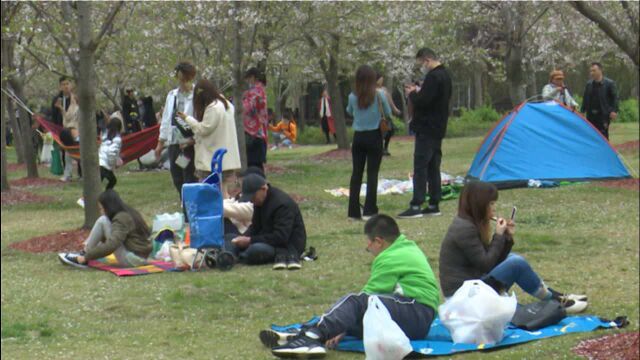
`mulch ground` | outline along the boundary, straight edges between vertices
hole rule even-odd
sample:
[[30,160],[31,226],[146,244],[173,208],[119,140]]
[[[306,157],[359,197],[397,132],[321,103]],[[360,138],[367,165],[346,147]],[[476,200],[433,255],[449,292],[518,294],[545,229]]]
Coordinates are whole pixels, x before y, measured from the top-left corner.
[[268,178],[269,175],[281,175],[290,172],[290,170],[284,167],[269,164],[265,164],[265,174]]
[[60,232],[32,238],[24,241],[13,243],[9,245],[10,248],[33,253],[58,252],[79,251],[83,249],[83,243],[89,234],[89,230],[80,229],[72,230]]
[[616,180],[604,181],[593,183],[597,186],[612,188],[624,189],[640,191],[640,178],[635,178],[633,179]]
[[50,202],[55,200],[53,197],[34,194],[30,192],[21,190],[14,188],[9,191],[1,193],[1,206],[9,205],[35,203],[45,203]]
[[16,170],[26,169],[26,165],[24,164],[12,163],[8,163],[7,166],[7,171],[9,172],[18,171]]
[[615,146],[616,149],[621,152],[632,151],[636,151],[640,149],[640,140],[634,140],[636,141],[631,141],[621,144]]
[[64,183],[57,179],[47,178],[29,178],[25,177],[20,179],[10,181],[10,186],[21,187],[36,187],[57,186],[62,186]]
[[572,350],[577,354],[592,360],[626,360],[639,359],[640,335],[639,331],[621,334],[609,335],[593,339],[582,341]]
[[351,150],[349,149],[334,149],[314,156],[313,157],[314,160],[350,160],[351,158]]

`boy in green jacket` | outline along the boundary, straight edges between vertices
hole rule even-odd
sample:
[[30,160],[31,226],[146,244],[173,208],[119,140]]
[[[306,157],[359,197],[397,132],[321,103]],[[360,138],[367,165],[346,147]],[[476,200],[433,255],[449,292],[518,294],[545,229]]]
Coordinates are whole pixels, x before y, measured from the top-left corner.
[[320,318],[319,322],[313,325],[305,326],[297,333],[282,333],[271,330],[262,331],[259,336],[263,344],[272,348],[272,355],[284,358],[323,358],[326,354],[325,345],[331,347],[337,344],[345,334],[362,338],[363,333],[362,320],[367,308],[369,295],[378,295],[388,310],[392,318],[404,332],[409,339],[426,339],[439,302],[439,288],[432,270],[424,254],[416,244],[400,233],[397,223],[389,216],[380,214],[374,216],[366,222],[364,229],[367,239],[367,249],[374,257],[370,278],[361,293],[347,295],[340,300]]

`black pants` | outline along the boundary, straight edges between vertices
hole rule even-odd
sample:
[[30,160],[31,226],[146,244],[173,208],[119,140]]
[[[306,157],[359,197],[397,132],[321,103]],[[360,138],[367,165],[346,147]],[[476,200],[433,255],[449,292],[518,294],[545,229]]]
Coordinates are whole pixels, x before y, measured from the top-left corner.
[[[195,152],[193,146],[186,147],[181,150],[179,145],[169,145],[170,171],[174,185],[181,198],[181,193],[182,185],[186,183],[194,183],[199,181],[195,175],[195,163],[194,165]],[[191,159],[186,168],[182,168],[175,163],[176,159],[183,153],[187,157]]]
[[246,145],[247,159],[247,165],[259,167],[260,169],[264,170],[264,163],[266,163],[266,149],[267,145],[264,139],[259,137],[254,137],[245,132]]
[[393,124],[390,120],[391,128],[391,129],[385,133],[384,140],[384,151],[388,152],[388,151],[390,140],[395,133],[395,127],[391,124]]
[[378,177],[382,156],[382,136],[379,129],[367,131],[355,131],[352,146],[352,164],[353,168],[350,183],[348,216],[354,218],[360,218],[360,192],[365,165],[367,166],[367,189],[364,207],[362,215],[367,216],[373,215],[378,213],[377,200],[377,191]]
[[100,166],[100,172],[101,182],[106,178],[108,181],[107,185],[105,189],[106,190],[113,189],[115,186],[117,182],[114,172],[104,167]]
[[609,138],[609,126],[610,120],[608,116],[609,115],[605,115],[588,113],[587,118],[592,125],[608,140]]
[[[321,317],[320,321],[310,329],[319,331],[322,343],[342,333],[362,339],[363,333],[362,320],[367,309],[369,295],[362,293],[347,295],[339,301]],[[380,299],[390,313],[391,317],[411,340],[426,339],[435,314],[434,309],[428,306],[419,303],[412,299],[397,295],[379,295]]]
[[230,234],[225,234],[224,245],[224,249],[234,254],[239,261],[249,265],[258,265],[270,263],[273,263],[276,257],[286,257],[297,254],[297,250],[292,246],[288,248],[277,247],[264,243],[255,243],[250,245],[245,249],[240,249],[231,242],[239,234],[228,233]]
[[[330,139],[330,130],[327,116],[323,116],[321,120],[321,127],[324,134],[326,138],[326,143],[329,144],[330,144],[331,140]],[[337,135],[333,134],[334,139],[335,141],[336,136]]]
[[427,184],[429,184],[428,188],[430,198],[429,205],[437,205],[441,199],[441,184],[440,167],[442,155],[441,148],[442,140],[430,138],[423,134],[418,133],[415,137],[414,158],[413,195],[411,202],[411,206],[419,206],[423,204],[426,196]]

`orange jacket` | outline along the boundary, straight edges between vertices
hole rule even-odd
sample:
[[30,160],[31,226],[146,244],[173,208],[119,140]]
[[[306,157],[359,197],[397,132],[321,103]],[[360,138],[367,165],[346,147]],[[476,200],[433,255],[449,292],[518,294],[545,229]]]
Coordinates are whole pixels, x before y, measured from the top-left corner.
[[297,134],[297,129],[296,125],[294,121],[290,121],[288,126],[283,122],[285,121],[280,121],[276,126],[270,125],[269,126],[270,130],[274,132],[280,132],[284,134],[288,139],[294,143],[296,142]]

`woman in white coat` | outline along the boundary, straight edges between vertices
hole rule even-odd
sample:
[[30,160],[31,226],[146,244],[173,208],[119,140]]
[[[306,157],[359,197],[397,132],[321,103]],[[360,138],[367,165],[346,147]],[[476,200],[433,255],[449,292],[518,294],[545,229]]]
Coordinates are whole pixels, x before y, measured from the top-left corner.
[[226,148],[228,152],[224,155],[222,164],[223,176],[223,190],[226,196],[227,183],[236,179],[235,173],[241,166],[237,135],[234,117],[234,107],[216,88],[209,80],[203,79],[198,81],[194,88],[193,101],[194,118],[178,111],[177,115],[187,122],[193,131],[195,142],[195,160],[196,176],[202,179],[211,174],[211,162],[214,152],[220,148]]

